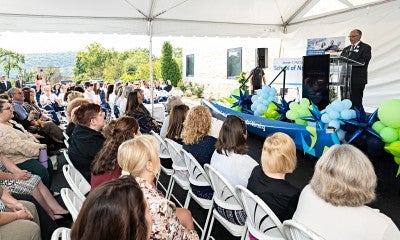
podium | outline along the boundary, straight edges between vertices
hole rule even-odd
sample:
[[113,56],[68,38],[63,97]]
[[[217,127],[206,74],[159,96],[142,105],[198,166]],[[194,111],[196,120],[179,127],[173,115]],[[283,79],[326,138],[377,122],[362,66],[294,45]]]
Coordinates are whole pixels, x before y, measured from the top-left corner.
[[331,96],[331,100],[336,99],[342,100],[345,99],[350,99],[351,91],[351,78],[352,70],[353,66],[363,66],[364,64],[343,56],[339,56],[331,55],[330,58],[330,70],[329,91]]
[[355,61],[346,57],[326,54],[325,55],[303,56],[303,83],[302,94],[303,98],[307,98],[315,104],[320,110],[324,109],[331,102],[336,99],[342,100],[345,99],[350,99],[351,87],[351,74],[353,66],[363,66],[363,64]]

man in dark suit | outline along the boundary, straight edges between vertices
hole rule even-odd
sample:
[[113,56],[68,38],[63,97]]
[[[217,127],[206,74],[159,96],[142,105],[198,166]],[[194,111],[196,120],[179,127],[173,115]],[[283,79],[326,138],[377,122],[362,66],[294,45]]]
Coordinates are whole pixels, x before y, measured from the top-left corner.
[[21,88],[25,87],[26,83],[23,79],[22,75],[19,75],[18,78],[19,79],[15,81],[15,85],[17,88]]
[[4,92],[9,90],[12,86],[11,87],[11,82],[6,80],[6,76],[4,74],[1,78],[0,85],[0,89]]
[[351,43],[352,44],[344,48],[341,55],[349,58],[356,61],[365,64],[362,66],[353,66],[351,76],[351,92],[350,94],[353,105],[353,107],[359,108],[362,104],[363,92],[368,81],[368,73],[367,71],[369,62],[371,58],[371,47],[367,44],[360,41],[362,34],[361,30],[355,29],[350,32],[349,37]]

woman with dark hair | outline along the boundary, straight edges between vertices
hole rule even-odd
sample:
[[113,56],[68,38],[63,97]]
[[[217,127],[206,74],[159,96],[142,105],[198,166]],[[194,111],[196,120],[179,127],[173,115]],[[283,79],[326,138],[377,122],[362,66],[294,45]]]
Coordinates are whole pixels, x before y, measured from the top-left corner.
[[183,124],[185,120],[187,112],[189,111],[189,107],[187,105],[183,104],[181,105],[174,106],[169,117],[168,129],[167,131],[166,138],[172,139],[176,142],[181,145],[183,144],[182,136]]
[[[247,128],[245,122],[241,117],[233,115],[228,115],[224,122],[220,131],[215,150],[212,156],[210,164],[212,166],[222,174],[233,187],[237,185],[247,186],[248,180],[254,167],[259,164],[247,154],[248,148],[246,141],[247,139]],[[244,225],[246,220],[246,213],[242,210],[235,210],[225,209],[215,204],[216,210],[225,218],[232,223],[240,225]]]
[[89,240],[93,239],[100,240],[116,239],[121,240],[141,240],[150,239],[152,220],[148,205],[141,189],[133,177],[129,176],[125,176],[104,184],[91,191],[84,203],[75,222],[72,227],[71,236],[71,240]]
[[11,120],[13,116],[13,106],[6,100],[0,98],[0,151],[2,151],[6,157],[10,158],[20,169],[28,171],[36,175],[39,175],[44,184],[50,189],[53,169],[52,162],[49,160],[47,161],[48,167],[46,168],[38,161],[39,151],[47,148],[46,144],[41,144],[35,137],[35,136],[28,132],[19,124]]
[[24,88],[22,89],[24,96],[24,103],[22,104],[28,113],[32,111],[34,112],[34,116],[33,125],[37,127],[39,131],[43,131],[44,134],[51,138],[54,142],[62,144],[64,138],[61,129],[54,123],[50,117],[46,116],[47,112],[44,110],[40,109],[36,102],[35,97],[35,90],[31,88]]
[[117,155],[118,147],[125,141],[133,138],[136,136],[141,134],[139,126],[137,122],[134,118],[130,117],[123,117],[112,121],[104,127],[104,134],[106,139],[101,149],[96,156],[92,163],[91,172],[91,185],[92,189],[104,182],[107,182],[113,179],[117,178],[121,176],[121,169],[117,162]]
[[91,172],[90,170],[90,166],[97,153],[99,152],[105,139],[101,131],[105,124],[104,113],[99,105],[94,103],[86,103],[88,104],[83,104],[72,111],[73,121],[76,125],[69,140],[68,154],[73,164],[82,174],[89,183],[90,181]]
[[144,97],[140,89],[136,89],[128,94],[126,110],[125,111],[125,115],[128,116],[134,117],[138,122],[142,132],[144,133],[148,133],[152,130],[157,133],[161,132],[160,131],[160,127],[155,119],[151,117],[151,116],[148,110],[144,107],[143,103],[143,99]]

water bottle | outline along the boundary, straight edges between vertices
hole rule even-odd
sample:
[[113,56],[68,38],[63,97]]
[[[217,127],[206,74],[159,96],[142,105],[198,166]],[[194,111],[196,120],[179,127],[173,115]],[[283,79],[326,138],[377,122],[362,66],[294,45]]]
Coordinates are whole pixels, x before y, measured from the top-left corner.
[[39,151],[39,161],[47,170],[48,166],[48,160],[47,149],[45,148],[41,148]]

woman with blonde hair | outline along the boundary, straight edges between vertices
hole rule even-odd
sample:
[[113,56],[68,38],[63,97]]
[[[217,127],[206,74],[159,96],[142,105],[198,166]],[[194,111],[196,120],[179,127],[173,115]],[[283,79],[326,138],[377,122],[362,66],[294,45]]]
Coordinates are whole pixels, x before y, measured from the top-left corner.
[[390,218],[376,210],[364,205],[375,200],[375,191],[377,180],[373,167],[369,159],[358,149],[351,145],[344,144],[333,146],[323,154],[316,164],[314,174],[309,185],[306,186],[301,193],[296,212],[292,218],[327,240],[342,239],[340,240],[353,239],[373,240],[386,239],[400,239],[400,231]]
[[198,235],[195,231],[190,211],[186,209],[176,208],[175,204],[165,198],[157,189],[154,182],[156,175],[160,169],[160,161],[157,141],[152,135],[142,135],[129,140],[121,144],[118,150],[118,163],[124,172],[127,172],[135,178],[143,192],[149,204],[152,217],[152,226],[151,239],[198,239]]
[[[215,149],[215,145],[218,140],[214,137],[209,135],[211,127],[212,121],[211,113],[207,107],[199,105],[190,109],[188,113],[184,122],[184,126],[182,134],[183,136],[183,149],[192,154],[194,157],[200,164],[202,166],[207,163],[210,163],[213,154]],[[191,184],[191,189],[195,195],[201,198],[208,199],[212,199],[213,193],[213,189],[209,186],[198,186]]]
[[261,166],[256,166],[253,170],[249,179],[247,187],[250,191],[259,196],[271,209],[281,221],[291,219],[295,211],[300,193],[300,190],[288,183],[285,179],[287,173],[292,173],[296,167],[297,160],[296,155],[296,148],[294,142],[291,137],[284,133],[278,132],[266,138],[263,147],[261,157]]

